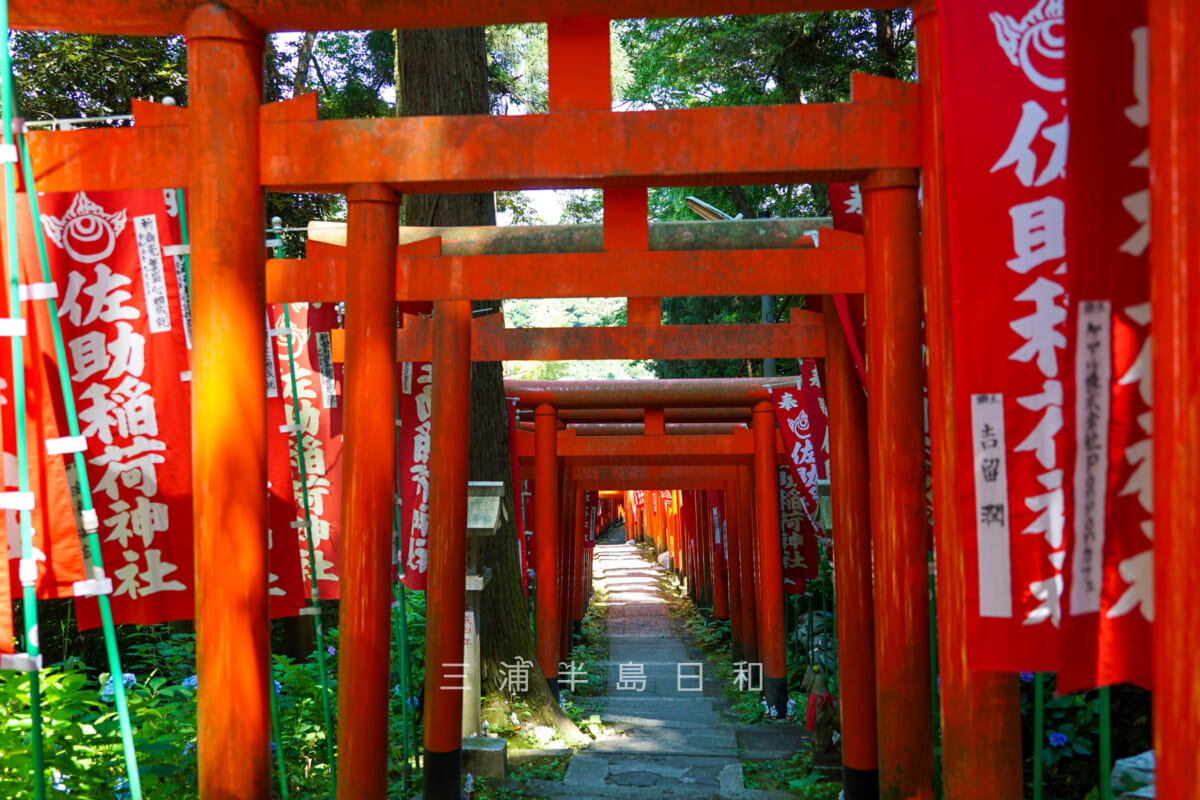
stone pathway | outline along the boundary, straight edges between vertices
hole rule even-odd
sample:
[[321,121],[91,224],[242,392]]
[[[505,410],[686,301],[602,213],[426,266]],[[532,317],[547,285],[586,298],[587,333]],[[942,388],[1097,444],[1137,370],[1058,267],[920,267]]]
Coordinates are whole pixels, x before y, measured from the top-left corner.
[[663,569],[646,561],[632,544],[598,543],[595,548],[594,575],[605,581],[609,595],[607,632],[609,636],[608,684],[602,721],[617,734],[600,738],[572,759],[562,782],[530,781],[527,786],[531,795],[589,800],[606,798],[680,798],[696,800],[762,800],[791,797],[788,793],[744,789],[736,728],[723,722],[709,695],[719,696],[721,688],[704,673],[701,687],[698,666],[682,666],[692,662],[681,639],[675,637],[658,581]]

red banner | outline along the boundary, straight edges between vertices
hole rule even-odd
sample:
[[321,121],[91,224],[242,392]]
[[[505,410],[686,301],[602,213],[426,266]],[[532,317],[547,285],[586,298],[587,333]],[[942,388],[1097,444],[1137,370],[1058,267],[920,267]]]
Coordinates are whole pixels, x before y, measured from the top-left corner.
[[948,220],[959,427],[958,453],[960,462],[959,497],[971,499],[962,506],[967,565],[968,663],[973,669],[1006,670],[1056,670],[1066,554],[1064,531],[1069,460],[1063,408],[1073,370],[1062,353],[1067,344],[1068,260],[1064,228],[1067,125],[1062,58],[1064,27],[1060,0],[943,1],[938,3],[942,24]]
[[[113,583],[112,605],[115,621],[146,624],[192,617],[193,568],[190,470],[172,467],[190,464],[190,379],[184,317],[176,275],[163,257],[162,248],[179,242],[177,219],[172,219],[162,191],[43,195],[39,199],[51,273],[57,287],[60,319],[82,434],[87,440],[87,464],[106,570]],[[32,235],[23,241],[27,283],[41,280]],[[80,628],[99,625],[96,600],[78,602]],[[41,399],[44,413],[54,413],[48,396]],[[46,305],[34,304],[35,313],[46,318]],[[48,340],[42,344],[43,353],[54,353]],[[48,332],[48,318],[37,327]]]
[[526,547],[524,506],[524,485],[520,475],[518,440],[519,433],[517,408],[518,398],[507,398],[506,403],[508,422],[511,477],[513,490],[514,514],[520,572],[523,593],[527,594],[527,573],[528,565]]
[[[808,379],[802,375],[794,387],[773,387],[769,389],[778,424],[788,458],[788,465],[780,467],[780,505],[784,568],[784,593],[795,594],[805,592],[805,581],[817,575],[819,500],[818,480],[820,467],[818,453],[827,432],[827,419],[818,379],[816,387],[811,385],[814,372],[810,367]],[[813,413],[808,409],[811,396]]]
[[[64,449],[54,444],[68,442],[56,419],[54,401],[58,379],[55,368],[52,332],[44,300],[26,304],[23,314],[27,320],[27,334],[22,338],[26,403],[25,444],[27,455],[29,488],[34,500],[33,509],[27,512],[5,511],[9,582],[5,588],[14,597],[22,594],[19,570],[22,548],[18,513],[28,513],[32,530],[33,562],[36,566],[36,595],[41,599],[73,597],[75,582],[86,578],[84,549],[78,534],[65,459],[72,456],[49,455],[48,446],[60,454]],[[7,409],[0,432],[3,448],[4,489],[12,493],[19,489],[12,353],[7,341],[0,349],[0,404]],[[18,201],[18,214],[23,226],[21,242],[33,234],[25,203]],[[22,283],[30,282],[25,276],[32,253],[21,253]],[[7,317],[8,285],[0,287],[0,301]],[[36,305],[42,306],[42,313],[36,313]]]
[[307,545],[296,537],[297,529],[303,537],[303,504],[295,495],[291,469],[291,454],[295,449],[296,433],[284,431],[294,425],[294,418],[288,418],[280,389],[282,375],[287,374],[286,339],[282,339],[285,350],[281,373],[277,346],[269,335],[267,341],[267,463],[269,572],[268,576],[269,612],[272,617],[294,616],[306,605],[305,599],[310,592],[302,573],[301,552],[307,553]]
[[398,383],[400,439],[399,461],[401,519],[401,548],[403,555],[403,583],[410,589],[421,591],[425,590],[428,561],[428,530],[431,414],[432,410],[432,368],[429,362],[404,362]]
[[[834,295],[833,300],[850,348],[852,358],[862,385],[866,387],[866,366],[864,356],[866,349],[865,309],[864,294],[850,295]],[[863,231],[863,202],[859,184],[835,183],[827,185],[828,196],[834,229],[862,235]]]
[[[331,331],[338,326],[336,307],[331,304],[289,303],[286,324],[282,305],[272,305],[269,310],[271,341],[277,367],[285,419],[290,423],[295,419],[295,405],[298,397],[302,457],[295,444],[295,432],[279,432],[287,442],[291,471],[291,487],[294,498],[295,545],[300,548],[304,589],[310,593],[314,571],[321,600],[334,600],[340,597],[339,567],[340,563],[342,438],[343,434],[339,371],[332,360]],[[306,531],[303,526],[305,489],[307,495],[315,564],[310,564]],[[296,378],[295,398],[293,394],[289,365],[289,334]]]
[[1074,371],[1074,383],[1065,385],[1066,428],[1079,442],[1074,460],[1071,512],[1066,518],[1068,556],[1058,688],[1068,692],[1125,681],[1151,687],[1151,625],[1154,615],[1151,460],[1151,419],[1148,142],[1148,37],[1145,2],[1087,3],[1071,0],[1065,4],[1070,23],[1066,52],[1067,102],[1071,112],[1071,170],[1067,179],[1067,242],[1073,263],[1088,265],[1076,273],[1066,328],[1070,337],[1066,361]]

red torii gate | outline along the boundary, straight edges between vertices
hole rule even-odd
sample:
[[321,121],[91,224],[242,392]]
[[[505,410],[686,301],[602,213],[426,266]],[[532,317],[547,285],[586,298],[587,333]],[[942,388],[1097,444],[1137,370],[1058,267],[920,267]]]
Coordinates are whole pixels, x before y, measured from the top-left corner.
[[[272,30],[449,26],[551,20],[552,59],[580,18],[745,13],[902,5],[892,0],[604,0],[543,0],[531,6],[463,0],[431,5],[362,0],[334,7],[324,0],[243,0],[224,6],[177,0],[155,0],[133,14],[116,0],[93,2],[86,19],[69,0],[17,0],[11,14],[16,27],[119,34],[188,34],[191,107],[166,125],[29,135],[40,191],[66,191],[189,186],[192,202],[197,600],[201,790],[205,798],[269,797],[264,469],[262,188],[348,190],[350,257],[357,262],[344,287],[351,320],[347,336],[347,403],[361,409],[347,432],[348,518],[363,537],[347,540],[347,586],[363,600],[343,618],[342,743],[341,796],[382,797],[386,774],[386,720],[379,718],[388,684],[377,673],[387,614],[376,612],[390,531],[390,476],[391,409],[366,402],[395,379],[393,337],[372,335],[392,313],[397,192],[596,185],[619,193],[635,186],[862,179],[866,222],[867,291],[872,297],[870,430],[865,443],[855,426],[837,423],[858,411],[851,391],[831,405],[836,487],[851,453],[870,454],[877,586],[875,651],[889,666],[879,671],[880,763],[885,797],[929,797],[932,772],[927,693],[913,692],[928,665],[923,612],[925,531],[908,452],[919,453],[919,288],[916,245],[915,167],[925,170],[923,280],[927,303],[941,620],[946,797],[1015,797],[1020,781],[1014,680],[966,670],[962,618],[964,572],[955,520],[952,381],[945,263],[944,186],[937,48],[921,47],[921,101],[890,88],[843,105],[613,114],[564,103],[552,60],[552,114],[534,117],[326,121],[287,118],[289,104],[260,109],[262,34]],[[1200,381],[1192,367],[1200,351],[1200,235],[1195,204],[1200,173],[1200,119],[1195,76],[1200,74],[1200,8],[1187,0],[1150,0],[1152,205],[1155,245],[1152,261],[1155,326],[1156,509],[1155,741],[1163,796],[1190,796],[1200,784],[1195,658],[1187,639],[1200,625],[1191,597],[1200,586],[1200,573],[1186,548],[1198,525],[1192,491],[1200,482],[1200,423],[1193,412]],[[444,412],[433,421],[440,458],[435,480],[434,571],[458,590],[465,483],[463,425]],[[439,297],[431,348],[444,398],[463,388],[461,368],[471,351],[466,299]],[[431,778],[457,757],[457,743],[427,724]],[[920,42],[937,41],[935,5],[923,0],[914,8]],[[866,523],[861,506],[835,502],[837,527]],[[429,714],[454,713],[434,674]],[[437,652],[447,632],[430,627],[430,645]],[[643,303],[631,307],[631,320],[645,321]],[[225,427],[231,413],[250,424]],[[736,136],[744,147],[721,147]]]

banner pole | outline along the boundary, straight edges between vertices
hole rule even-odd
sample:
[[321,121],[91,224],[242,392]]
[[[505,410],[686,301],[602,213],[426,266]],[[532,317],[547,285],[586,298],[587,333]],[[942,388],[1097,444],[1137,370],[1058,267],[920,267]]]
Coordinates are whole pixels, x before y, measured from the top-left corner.
[[270,697],[271,718],[273,731],[274,747],[279,775],[281,796],[282,800],[289,800],[289,796],[280,723],[278,712],[277,693],[273,674],[271,678]]
[[[307,478],[295,364],[295,358],[289,308],[285,302],[284,307],[284,328],[286,332],[290,388],[292,396],[293,423],[296,427],[295,434],[295,449],[300,476],[305,535],[309,560],[313,616],[317,641],[317,659],[321,682],[327,756],[330,770],[330,798],[336,797],[336,765],[333,738],[330,733],[332,729],[332,719],[329,698],[330,693],[326,663],[326,649],[318,583],[316,573],[315,550],[312,533],[312,521],[307,484]],[[278,237],[282,234],[282,219],[274,217],[271,224]],[[276,250],[276,257],[284,257],[283,248],[281,244]]]
[[[105,578],[101,547],[98,536],[99,521],[93,506],[89,479],[83,450],[72,453],[73,466],[80,493],[81,514],[91,565],[90,578],[94,581],[110,674],[118,677],[123,674],[117,644],[116,634],[108,591],[103,591]],[[56,299],[50,296],[47,301],[54,343],[56,365],[69,435],[73,438],[80,437],[80,431]],[[40,220],[39,203],[26,139],[23,129],[16,132],[24,183],[29,205],[42,278],[45,283],[53,283],[49,265],[44,233]],[[131,800],[142,800],[139,770],[124,682],[114,679],[113,685]]]
[[[31,727],[34,789],[37,800],[43,800],[46,796],[40,687],[37,659],[39,650],[36,585],[37,569],[33,554],[32,527],[28,509],[17,512],[20,529],[21,554],[19,577],[22,586],[26,652],[35,662],[30,672]],[[19,292],[19,251],[16,236],[17,226],[15,204],[15,145],[13,141],[13,86],[9,49],[8,2],[4,0],[0,4],[4,37],[0,55],[0,74],[4,81],[2,106],[3,146],[11,153],[4,163],[6,262],[9,291],[9,317],[13,320],[21,320]],[[23,495],[30,491],[28,469],[26,431],[26,409],[23,340],[22,335],[11,335],[12,371],[19,491]],[[119,674],[114,677],[114,685],[122,680]]]
[[1043,768],[1043,758],[1042,754],[1044,735],[1044,674],[1038,671],[1035,675],[1035,711],[1033,756],[1034,754],[1033,787],[1033,800],[1042,800]]
[[1099,778],[1100,800],[1112,800],[1113,796],[1111,782],[1112,756],[1111,701],[1111,691],[1109,686],[1099,688],[1100,720],[1099,743],[1099,757],[1100,763]]

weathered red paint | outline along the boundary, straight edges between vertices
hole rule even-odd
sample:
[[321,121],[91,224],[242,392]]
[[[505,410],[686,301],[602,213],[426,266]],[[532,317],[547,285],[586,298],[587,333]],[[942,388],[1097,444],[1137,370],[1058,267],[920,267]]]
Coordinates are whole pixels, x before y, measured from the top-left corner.
[[558,469],[556,451],[557,418],[553,406],[542,405],[535,409],[536,438],[535,481],[534,501],[536,505],[535,524],[536,568],[536,634],[538,658],[543,672],[557,694],[559,651],[558,629],[559,625],[557,588],[559,572],[558,521]]
[[[661,251],[622,253],[593,253],[489,255],[397,255],[398,285],[405,301],[489,298],[502,295],[511,298],[619,297],[631,289],[642,291],[689,291],[701,296],[725,296],[734,293],[756,294],[861,293],[865,286],[864,256],[856,237],[842,246],[809,247],[804,239],[795,249],[755,250]],[[311,255],[304,259],[272,259],[267,264],[269,302],[336,302],[344,298],[345,256]],[[546,257],[554,257],[555,269],[546,270]]]
[[[920,110],[918,102],[903,100],[884,102],[790,105],[613,113],[604,111],[518,116],[415,117],[268,123],[262,126],[261,184],[272,191],[339,191],[354,183],[388,183],[404,193],[468,192],[507,189],[723,185],[859,180],[874,169],[920,166]],[[156,140],[135,129],[36,134],[30,138],[41,190],[54,192],[180,185],[186,179],[188,152],[174,149],[186,139],[176,126],[155,129]],[[888,130],[888,137],[859,137],[846,132]],[[136,147],[160,155],[125,159]],[[125,170],[111,166],[124,160]]]
[[[630,18],[635,17],[667,18],[729,14],[757,14],[861,8],[891,8],[906,5],[896,0],[755,0],[651,0],[619,0],[615,2],[555,0],[537,3],[491,2],[481,0],[429,3],[414,2],[391,3],[373,0],[343,3],[332,0],[235,0],[228,5],[258,28],[268,32],[408,28],[460,27],[546,21],[550,19],[580,17]],[[88,15],[81,15],[69,0],[21,0],[12,4],[11,23],[17,29],[58,30],[70,32],[160,36],[184,33],[187,16],[196,4],[187,0],[158,0],[138,7],[136,15],[118,0],[103,0],[90,7]]]
[[203,796],[247,800],[271,798],[268,603],[267,593],[265,348],[263,276],[263,196],[257,172],[263,36],[236,13],[214,3],[198,7],[187,20],[191,105],[188,143],[194,156],[190,170],[176,175],[177,185],[189,185],[191,206],[193,345],[192,358],[193,470],[198,696],[197,722],[200,790]]
[[345,534],[342,541],[340,638],[338,694],[338,794],[343,800],[377,798],[387,794],[389,749],[388,700],[390,693],[390,615],[396,458],[395,419],[396,374],[393,330],[397,321],[391,283],[396,279],[391,263],[396,244],[399,196],[385,186],[352,187],[347,197],[351,257],[356,265],[348,280],[346,314],[348,353],[343,379],[345,408],[343,517]]
[[875,174],[862,185],[867,256],[868,296],[872,298],[867,334],[868,380],[871,483],[871,517],[874,563],[886,567],[875,571],[876,671],[879,731],[905,731],[904,736],[881,735],[879,751],[881,800],[933,799],[933,748],[930,673],[928,569],[923,428],[921,298],[918,238],[917,174],[909,170]]
[[470,348],[470,303],[455,301],[434,304],[436,330],[434,359],[432,364],[433,396],[431,426],[431,451],[439,454],[430,463],[429,553],[426,599],[428,617],[441,623],[426,627],[426,686],[424,712],[424,735],[427,783],[431,778],[430,769],[436,760],[439,772],[435,786],[456,785],[461,763],[454,770],[454,755],[461,750],[462,679],[454,676],[463,674],[463,622],[465,611],[466,524],[469,441],[469,404],[462,400],[470,396],[470,364],[465,357]]
[[1195,493],[1200,483],[1200,375],[1195,368],[1200,355],[1200,166],[1200,7],[1185,0],[1149,0],[1150,55],[1151,283],[1153,334],[1155,591],[1153,720],[1158,792],[1161,797],[1196,797],[1200,786],[1200,671],[1194,637],[1200,628],[1200,612],[1194,600],[1200,590],[1200,564],[1194,554],[1200,515]]
[[[829,420],[831,503],[836,540],[833,548],[835,592],[838,610],[836,617],[839,679],[842,718],[843,764],[850,769],[874,774],[878,769],[873,601],[867,421],[867,406],[842,325],[833,302],[824,304],[829,345],[826,361],[827,390],[826,395]],[[849,800],[860,800],[849,793]]]

